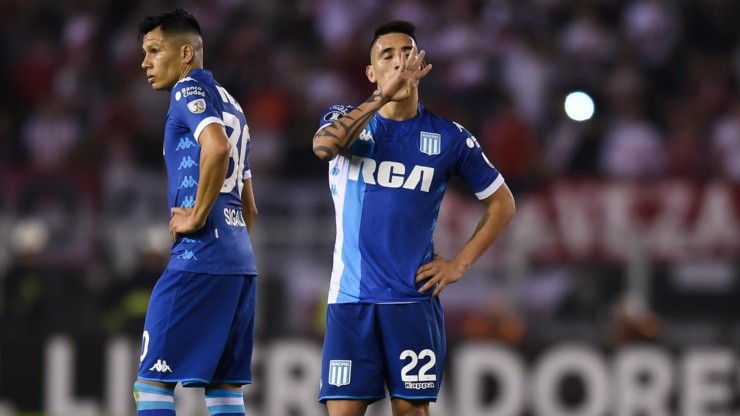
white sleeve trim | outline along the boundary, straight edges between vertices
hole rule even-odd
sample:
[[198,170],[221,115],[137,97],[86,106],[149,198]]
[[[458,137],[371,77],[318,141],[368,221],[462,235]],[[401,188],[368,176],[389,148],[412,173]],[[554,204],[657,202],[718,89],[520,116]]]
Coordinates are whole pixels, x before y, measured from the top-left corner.
[[480,200],[482,200],[488,197],[494,193],[500,186],[504,184],[504,180],[503,175],[499,174],[492,184],[483,190],[479,192],[475,193],[476,197]]
[[244,175],[243,180],[246,180],[252,178],[251,169],[249,170],[247,170]]
[[207,117],[200,122],[196,128],[194,132],[194,137],[196,141],[200,145],[199,137],[203,129],[207,126],[214,123],[224,126],[223,121],[217,117]]
[[322,125],[318,128],[317,133],[326,127],[332,124],[332,122],[327,122],[329,123],[326,123]]

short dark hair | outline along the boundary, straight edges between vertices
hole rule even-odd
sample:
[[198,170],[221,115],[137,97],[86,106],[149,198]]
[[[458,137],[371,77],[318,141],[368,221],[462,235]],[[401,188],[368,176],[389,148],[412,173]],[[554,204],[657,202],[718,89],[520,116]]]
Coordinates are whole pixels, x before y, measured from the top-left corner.
[[379,37],[387,34],[394,33],[400,33],[405,34],[412,38],[416,42],[415,33],[416,28],[415,25],[407,21],[399,20],[394,20],[377,27],[374,33],[374,36],[370,44],[371,49]]
[[196,33],[202,36],[200,25],[194,16],[186,11],[178,8],[170,12],[163,13],[156,16],[146,16],[139,24],[139,38],[141,38],[158,27],[161,27],[162,32],[166,34]]

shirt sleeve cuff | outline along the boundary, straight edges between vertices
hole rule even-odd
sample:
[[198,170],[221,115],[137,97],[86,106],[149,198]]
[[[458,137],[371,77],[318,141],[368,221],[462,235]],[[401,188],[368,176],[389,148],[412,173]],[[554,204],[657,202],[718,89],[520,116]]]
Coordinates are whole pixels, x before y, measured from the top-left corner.
[[488,197],[494,193],[503,183],[504,185],[504,180],[503,175],[499,174],[493,183],[492,183],[482,191],[475,193],[476,197],[480,200],[482,200]]
[[194,132],[194,137],[196,141],[200,144],[199,141],[199,137],[203,129],[207,126],[211,124],[215,123],[219,124],[223,126],[224,125],[222,120],[216,117],[207,117],[200,122],[196,128]]

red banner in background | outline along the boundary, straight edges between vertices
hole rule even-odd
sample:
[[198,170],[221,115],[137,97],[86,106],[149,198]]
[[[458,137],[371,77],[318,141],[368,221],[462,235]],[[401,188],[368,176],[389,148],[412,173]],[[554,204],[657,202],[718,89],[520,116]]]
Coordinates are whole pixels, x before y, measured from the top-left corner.
[[[708,258],[732,258],[740,254],[740,186],[724,182],[701,184],[679,180],[648,183],[601,182],[597,181],[561,181],[542,191],[516,195],[517,211],[515,218],[500,241],[494,247],[494,253],[513,250],[537,262],[566,262],[598,259],[624,261],[639,249],[652,260],[671,262],[678,260]],[[459,248],[470,236],[483,211],[483,204],[475,204],[450,191],[440,214],[439,228],[446,237],[438,239],[439,245]]]

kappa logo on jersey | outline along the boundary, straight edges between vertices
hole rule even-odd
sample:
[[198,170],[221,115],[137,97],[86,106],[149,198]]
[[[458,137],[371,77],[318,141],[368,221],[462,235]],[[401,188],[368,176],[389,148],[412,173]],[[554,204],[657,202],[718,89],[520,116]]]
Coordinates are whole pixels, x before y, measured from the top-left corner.
[[433,133],[421,131],[420,136],[420,151],[423,153],[431,156],[440,154],[441,148],[441,135],[437,133]]
[[372,134],[368,131],[367,130],[363,130],[360,134],[358,138],[360,139],[358,140],[372,142],[374,141],[373,138]]
[[204,112],[206,108],[206,103],[204,99],[197,99],[193,101],[192,101],[187,104],[188,109],[193,113],[195,114],[199,114]]
[[187,136],[185,136],[180,138],[178,145],[175,150],[177,151],[182,150],[188,149],[192,147],[197,146],[197,144]]
[[155,371],[161,373],[168,372],[172,372],[172,370],[165,360],[158,359],[156,363],[150,368],[148,369],[151,371]]
[[184,250],[184,251],[176,256],[176,258],[184,260],[198,260],[193,251],[189,250]]
[[194,176],[185,176],[182,181],[179,187],[181,189],[185,189],[194,187],[198,185],[198,182],[192,177]]
[[330,360],[329,364],[329,368],[328,383],[335,386],[340,387],[344,385],[349,385],[351,378],[351,372],[352,360]]
[[189,156],[184,156],[178,168],[178,170],[190,168],[194,166],[198,166],[198,164]]
[[408,175],[406,173],[406,166],[400,162],[384,161],[379,164],[373,159],[356,156],[352,156],[351,162],[348,174],[348,179],[358,181],[361,173],[363,183],[390,188],[402,188],[412,190],[419,189],[424,192],[429,192],[434,174],[434,168],[426,166],[415,165]]
[[194,196],[186,196],[180,205],[180,207],[185,208],[193,208],[195,203],[195,199]]

